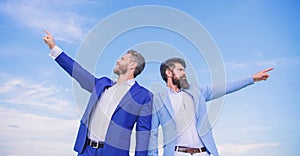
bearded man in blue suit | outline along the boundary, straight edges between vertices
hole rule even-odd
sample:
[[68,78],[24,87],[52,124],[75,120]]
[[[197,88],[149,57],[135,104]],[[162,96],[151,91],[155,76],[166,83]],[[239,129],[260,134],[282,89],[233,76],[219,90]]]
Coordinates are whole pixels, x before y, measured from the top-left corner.
[[162,78],[166,83],[167,87],[161,91],[154,95],[152,121],[152,128],[149,147],[149,155],[154,156],[158,156],[158,129],[160,124],[162,128],[163,138],[163,156],[186,156],[190,155],[197,156],[207,156],[211,155],[218,156],[218,152],[212,134],[212,127],[209,121],[206,106],[206,102],[236,91],[252,84],[257,81],[266,80],[269,76],[267,72],[273,69],[272,68],[266,69],[251,76],[235,81],[229,82],[225,85],[209,87],[200,87],[196,84],[193,83],[189,84],[186,78],[185,71],[186,64],[184,60],[180,58],[171,58],[162,63],[160,67],[160,70]]
[[128,156],[129,152],[131,135],[134,126],[136,123],[136,139],[135,156],[146,156],[148,151],[149,137],[151,128],[152,100],[152,93],[138,84],[134,79],[138,75],[143,71],[145,64],[144,57],[139,53],[131,49],[116,62],[116,66],[113,71],[118,77],[116,81],[114,81],[106,77],[97,78],[83,68],[71,58],[64,53],[62,49],[55,45],[53,36],[47,31],[45,31],[47,35],[43,39],[51,50],[49,55],[71,76],[79,83],[81,87],[91,93],[90,98],[83,116],[80,122],[80,126],[74,148],[75,151],[77,151],[79,156]]

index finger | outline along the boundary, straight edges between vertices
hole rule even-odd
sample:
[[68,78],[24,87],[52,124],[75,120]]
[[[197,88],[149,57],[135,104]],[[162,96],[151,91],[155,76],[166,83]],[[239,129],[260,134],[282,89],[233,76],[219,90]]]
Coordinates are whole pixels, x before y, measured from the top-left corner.
[[45,30],[45,33],[50,36],[51,36],[50,32],[47,30]]
[[274,69],[272,68],[268,68],[264,70],[263,69],[263,73],[269,72],[270,71]]

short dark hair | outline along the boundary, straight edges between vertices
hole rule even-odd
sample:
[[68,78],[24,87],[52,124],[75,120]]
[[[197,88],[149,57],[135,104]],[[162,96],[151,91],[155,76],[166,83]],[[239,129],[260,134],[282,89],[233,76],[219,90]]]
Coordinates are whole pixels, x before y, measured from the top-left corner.
[[133,61],[137,63],[137,66],[134,71],[134,77],[135,77],[140,74],[143,70],[145,66],[145,60],[143,56],[138,52],[134,50],[131,50],[127,51],[127,54],[131,54],[131,61]]
[[175,67],[175,63],[179,63],[180,64],[185,68],[186,68],[186,65],[184,60],[180,58],[171,58],[169,59],[168,59],[162,63],[161,62],[160,70],[161,76],[163,80],[167,83],[167,79],[166,70],[170,70],[172,71]]

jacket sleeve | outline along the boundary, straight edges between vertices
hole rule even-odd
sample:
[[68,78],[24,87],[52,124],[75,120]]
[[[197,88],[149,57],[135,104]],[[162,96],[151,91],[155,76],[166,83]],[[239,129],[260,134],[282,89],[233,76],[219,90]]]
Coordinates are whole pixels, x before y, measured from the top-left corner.
[[135,156],[147,156],[151,129],[152,111],[152,103],[153,97],[152,93],[148,92],[146,92],[144,96],[147,96],[144,103],[139,112],[139,114],[136,125],[136,141]]
[[150,137],[148,151],[148,156],[158,156],[158,133],[160,122],[158,113],[159,109],[155,104],[157,104],[157,101],[154,99],[158,96],[155,96],[153,101],[152,116],[151,126]]
[[235,81],[231,81],[224,85],[211,86],[207,86],[202,88],[200,86],[200,90],[204,97],[206,101],[209,101],[218,98],[227,94],[229,94],[239,90],[250,85],[254,84],[254,81],[252,77],[247,77]]
[[63,52],[54,60],[63,68],[63,69],[79,83],[81,87],[90,92],[92,92],[93,89],[96,82],[96,78],[90,73],[82,67],[75,61]]

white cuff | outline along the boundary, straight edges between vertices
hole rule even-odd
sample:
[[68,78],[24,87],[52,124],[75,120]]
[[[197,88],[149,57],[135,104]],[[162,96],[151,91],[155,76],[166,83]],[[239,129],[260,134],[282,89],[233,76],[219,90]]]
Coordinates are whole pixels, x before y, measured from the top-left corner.
[[61,48],[55,45],[50,51],[50,53],[48,54],[52,59],[56,59],[63,51]]

